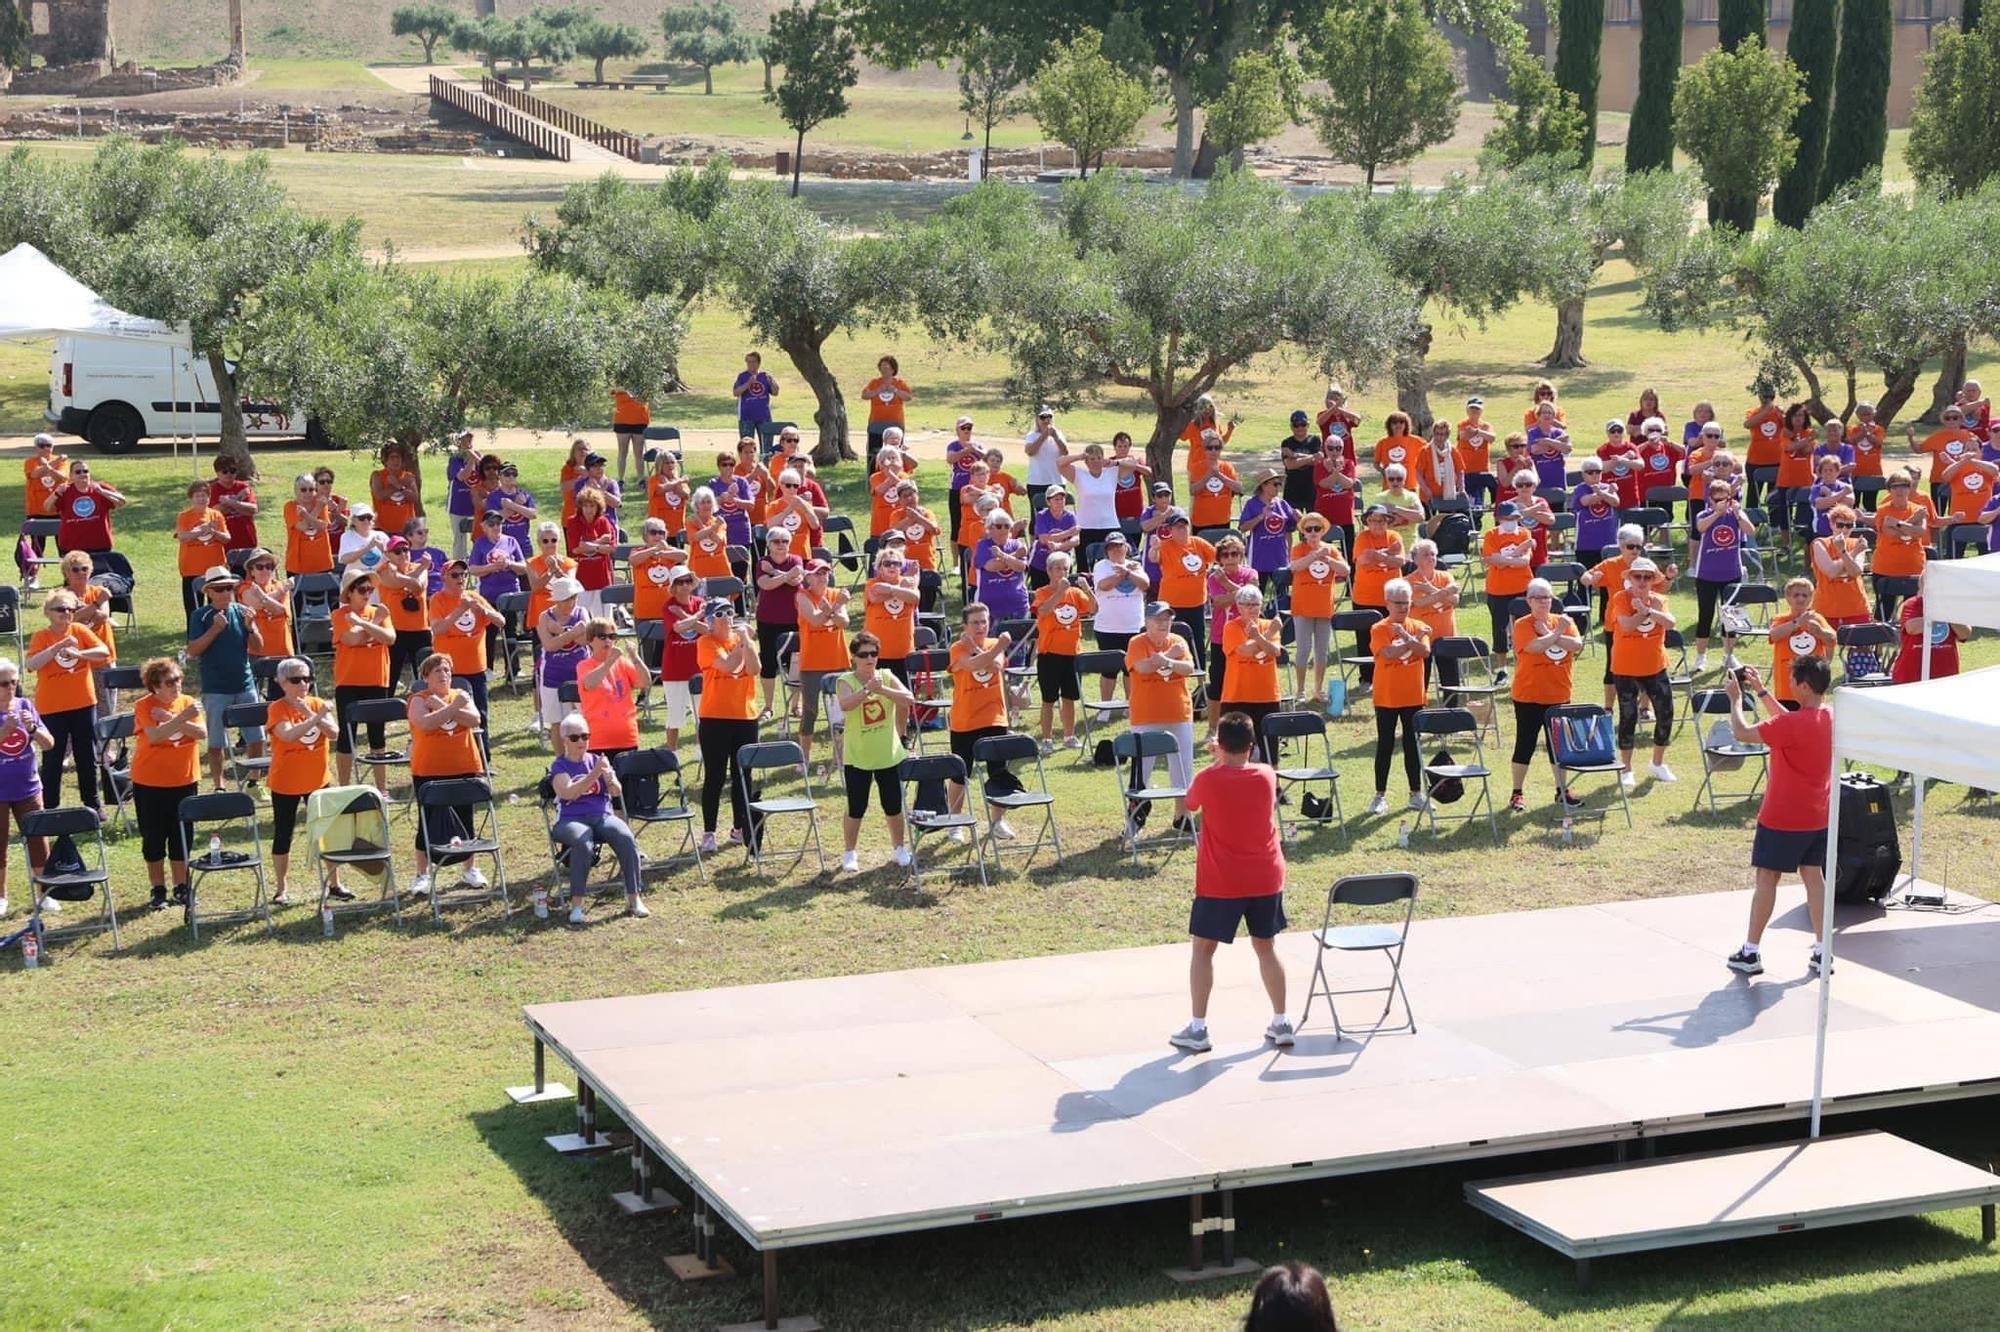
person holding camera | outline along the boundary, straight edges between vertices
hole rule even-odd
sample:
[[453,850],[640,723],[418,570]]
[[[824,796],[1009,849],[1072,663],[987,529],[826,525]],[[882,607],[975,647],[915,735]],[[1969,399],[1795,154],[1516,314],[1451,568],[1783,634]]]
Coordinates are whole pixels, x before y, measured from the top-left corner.
[[[1777,885],[1782,875],[1796,872],[1803,881],[1814,940],[1807,965],[1815,975],[1821,971],[1827,822],[1832,790],[1833,719],[1823,700],[1831,686],[1831,666],[1820,657],[1802,656],[1790,662],[1790,683],[1799,709],[1789,712],[1763,683],[1754,668],[1743,667],[1725,677],[1725,690],[1731,706],[1731,731],[1739,744],[1762,744],[1770,749],[1768,779],[1759,811],[1751,856],[1755,876],[1745,943],[1727,959],[1727,965],[1739,974],[1756,975],[1762,973],[1761,939],[1774,911]],[[1758,697],[1770,715],[1753,725],[1745,715],[1743,701],[1746,691]]]

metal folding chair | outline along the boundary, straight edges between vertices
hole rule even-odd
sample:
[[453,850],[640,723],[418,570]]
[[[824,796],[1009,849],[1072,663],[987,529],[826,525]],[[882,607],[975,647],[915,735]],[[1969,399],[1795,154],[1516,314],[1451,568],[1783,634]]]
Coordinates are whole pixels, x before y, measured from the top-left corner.
[[[355,763],[365,767],[381,777],[385,798],[396,804],[398,798],[387,794],[387,770],[395,768],[408,769],[410,763],[408,701],[399,697],[357,700],[348,709],[349,743]],[[384,744],[379,748],[365,748],[362,742],[370,722],[384,726]],[[397,748],[394,735],[387,729],[397,725],[403,726],[403,745]]]
[[[1508,688],[1497,681],[1489,646],[1484,639],[1470,636],[1450,636],[1438,640],[1433,644],[1432,654],[1439,696],[1454,706],[1464,706],[1467,700],[1481,700],[1486,716],[1478,722],[1482,732],[1490,731],[1497,745],[1502,739],[1498,702]],[[1443,683],[1441,662],[1455,662],[1459,683],[1447,686]]]
[[[1768,772],[1769,748],[1761,744],[1742,744],[1736,740],[1728,722],[1731,711],[1726,692],[1720,689],[1702,689],[1692,693],[1689,709],[1697,729],[1697,741],[1703,767],[1703,780],[1694,797],[1693,808],[1699,810],[1705,796],[1711,813],[1720,813],[1719,801],[1740,802],[1758,798]],[[1759,763],[1756,779],[1748,789],[1740,791],[1721,791],[1716,782],[1718,774],[1738,771],[1753,758]],[[1746,693],[1744,699],[1746,713],[1755,722],[1755,701]],[[1718,718],[1704,730],[1703,718]]]
[[260,702],[248,704],[236,704],[226,708],[222,719],[224,750],[232,780],[240,791],[250,783],[263,779],[268,775],[271,765],[269,736],[264,740],[265,754],[261,757],[248,757],[240,740],[240,732],[246,728],[264,729],[268,715],[268,704]]
[[[1129,700],[1120,697],[1104,700],[1093,699],[1087,695],[1077,705],[1081,722],[1080,748],[1072,766],[1080,766],[1090,762],[1097,728],[1100,724],[1108,727],[1129,716]],[[1075,661],[1081,690],[1088,683],[1104,675],[1120,676],[1124,675],[1124,653],[1114,650],[1094,650],[1077,654]],[[1101,713],[1104,721],[1098,720]]]
[[128,557],[120,550],[91,553],[92,567],[91,583],[105,587],[110,593],[108,607],[110,611],[124,617],[123,627],[129,629],[137,624],[135,593],[137,580],[135,571]]
[[[1296,789],[1301,801],[1299,819],[1287,823],[1285,801],[1279,801],[1276,814],[1282,840],[1295,840],[1308,825],[1326,820],[1304,818],[1303,801],[1317,783],[1325,783],[1325,801],[1344,845],[1346,840],[1344,818],[1338,790],[1339,772],[1334,764],[1326,718],[1323,712],[1299,710],[1274,713],[1263,718],[1261,726],[1265,747],[1273,761],[1281,794]],[[1300,750],[1295,760],[1287,751],[1287,744],[1297,742]],[[1313,754],[1314,739],[1320,752],[1316,759]]]
[[[536,804],[544,826],[553,874],[553,887],[557,893],[566,893],[569,880],[569,863],[572,849],[555,839],[557,800],[551,776],[544,776],[536,785]],[[593,897],[615,892],[623,894],[622,874],[613,855],[612,864],[615,876],[611,881],[601,881],[593,888],[587,885],[586,890]],[[541,909],[546,910],[550,893],[536,887],[531,890],[531,898]],[[602,864],[608,849],[600,843],[593,846],[591,856],[593,868]]]
[[[1308,1023],[1314,1000],[1323,996],[1334,1019],[1337,1040],[1344,1040],[1350,1031],[1364,1038],[1406,1031],[1413,1034],[1418,1030],[1407,992],[1401,978],[1401,965],[1413,916],[1417,889],[1417,876],[1406,871],[1346,876],[1336,880],[1329,890],[1322,927],[1312,933],[1319,946],[1307,1004],[1298,1024],[1302,1030]],[[1388,985],[1333,990],[1326,972],[1326,958],[1329,953],[1380,953],[1392,967]],[[1369,1026],[1348,1028],[1341,1022],[1336,999],[1337,995],[1385,993],[1384,1009]],[[1334,924],[1335,907],[1386,908],[1402,903],[1403,913],[1400,924],[1366,923],[1338,926]],[[1406,1022],[1386,1025],[1398,994],[1403,999]]]
[[[916,887],[922,888],[921,842],[926,836],[949,835],[956,829],[967,829],[972,837],[977,835],[978,818],[970,812],[953,813],[944,807],[932,809],[918,805],[918,796],[927,789],[936,791],[944,784],[967,784],[967,772],[963,761],[953,753],[907,756],[898,768],[898,775],[905,788],[904,815],[910,850],[912,875]],[[982,887],[990,886],[984,859],[975,849],[972,863],[979,873]]]
[[1891,609],[1899,606],[1902,601],[1919,595],[1921,588],[1921,578],[1912,576],[1888,576],[1876,575],[1874,580],[1877,595],[1875,601],[1875,613],[1877,621],[1893,623],[1897,620]]
[[121,829],[128,830],[134,825],[128,809],[132,790],[129,753],[133,740],[135,721],[133,712],[121,712],[95,719],[96,756],[102,789],[110,793],[116,805],[116,818]]
[[1749,623],[1748,633],[1724,634],[1725,644],[1737,638],[1768,638],[1769,626],[1774,613],[1782,598],[1778,588],[1769,584],[1744,580],[1726,590],[1719,606],[1726,610],[1740,610]]
[[[752,826],[745,830],[745,845],[749,860],[761,874],[765,868],[764,843],[770,819],[778,815],[805,815],[806,828],[789,869],[802,864],[809,849],[815,855],[820,873],[827,871],[809,773],[804,772],[803,750],[795,741],[783,740],[742,745],[737,754],[737,777]],[[804,792],[799,796],[755,797],[755,774],[772,770],[800,772]]]
[[[1136,867],[1142,850],[1165,849],[1170,858],[1173,850],[1196,841],[1191,828],[1172,828],[1143,840],[1139,833],[1153,805],[1184,800],[1187,788],[1173,785],[1166,760],[1178,751],[1178,743],[1174,736],[1165,732],[1144,732],[1127,731],[1113,738],[1114,776],[1118,779],[1124,819],[1123,841]],[[1153,772],[1169,772],[1166,783],[1154,786],[1150,781]]]
[[1557,779],[1555,801],[1561,807],[1561,792],[1571,789],[1571,777],[1583,775],[1609,775],[1629,828],[1633,826],[1628,799],[1622,782],[1617,779],[1624,770],[1614,747],[1606,760],[1567,751],[1561,740],[1565,723],[1572,721],[1592,721],[1599,717],[1615,733],[1615,724],[1609,711],[1601,706],[1590,704],[1566,704],[1551,708],[1546,715],[1547,741],[1551,764]]
[[520,664],[524,656],[530,664],[529,674],[531,686],[537,641],[532,626],[526,623],[526,611],[532,595],[528,591],[504,593],[494,602],[495,608],[504,618],[501,634],[502,660],[496,664],[503,670],[510,693],[518,697],[520,690]]
[[[442,923],[441,908],[444,904],[456,905],[500,899],[504,914],[512,914],[499,836],[497,808],[489,782],[479,777],[428,779],[416,797],[420,834],[433,879],[430,902],[434,923]],[[493,863],[493,884],[490,888],[462,890],[447,895],[436,886],[441,855],[462,859],[488,855]],[[463,819],[466,832],[446,834]]]
[[[1467,736],[1474,746],[1473,761],[1448,763],[1427,762],[1424,768],[1428,791],[1421,817],[1429,822],[1434,839],[1441,835],[1440,822],[1475,822],[1483,805],[1495,845],[1500,841],[1490,783],[1491,771],[1484,758],[1480,722],[1468,708],[1424,708],[1415,715],[1412,726],[1419,738]],[[1479,783],[1480,794],[1464,814],[1440,817],[1437,812],[1436,786],[1446,780]]]
[[[123,950],[109,876],[102,820],[95,811],[86,807],[62,807],[31,812],[18,818],[22,840],[33,837],[52,840],[65,834],[74,840],[87,838],[95,843],[96,862],[93,868],[86,857],[83,871],[58,873],[28,869],[35,902],[29,921],[46,960],[46,943],[108,930],[113,934],[114,951]],[[47,898],[66,903],[86,902],[94,895],[102,896],[99,918],[51,929],[43,923],[43,904]]]
[[[387,906],[395,923],[400,924],[400,894],[396,884],[390,845],[389,810],[380,793],[370,785],[325,787],[309,796],[302,815],[307,825],[307,841],[320,889],[318,905],[326,935],[331,938],[335,916],[376,911]],[[345,866],[383,879],[383,891],[376,902],[334,907],[330,893],[329,869]],[[330,816],[334,819],[352,819],[356,827],[345,845],[330,850],[310,829]]]
[[[198,941],[203,918],[199,909],[203,884],[213,875],[248,874],[254,883],[252,902],[246,908],[208,915],[207,923],[222,924],[261,919],[268,935],[273,929],[268,902],[258,803],[241,790],[185,797],[179,805],[179,815],[184,831],[191,831],[197,846],[201,846],[204,828],[214,833],[215,839],[196,856],[194,847],[183,848],[190,875],[189,898],[184,917],[194,939]],[[247,845],[247,849],[230,847],[231,841]]]
[[[1370,609],[1351,610],[1337,612],[1330,618],[1330,632],[1334,636],[1333,651],[1340,675],[1351,699],[1358,688],[1358,674],[1361,667],[1373,669],[1372,653],[1345,653],[1340,650],[1341,637],[1359,633],[1365,641],[1374,624],[1384,618],[1382,612]],[[1357,679],[1349,680],[1350,670],[1356,673]]]
[[1668,627],[1662,643],[1669,662],[1667,673],[1670,694],[1679,695],[1679,703],[1676,708],[1675,735],[1686,725],[1689,709],[1687,705],[1694,686],[1694,673],[1688,655],[1686,641],[1679,627]]
[[11,583],[0,585],[0,637],[12,638],[14,645],[14,654],[17,659],[25,655],[25,638],[20,616],[20,589]]
[[662,858],[643,857],[642,869],[668,869],[682,855],[690,855],[699,876],[705,884],[709,879],[700,853],[695,811],[689,806],[681,762],[675,753],[660,746],[616,755],[611,763],[622,788],[613,805],[632,829],[644,855],[646,830],[654,826],[680,827],[682,840],[679,848]]
[[1878,622],[1844,626],[1836,629],[1836,643],[1841,656],[1842,671],[1840,685],[1861,688],[1881,687],[1893,683],[1892,667],[1900,637],[1897,627]]
[[[20,537],[41,540],[45,551],[54,542],[60,529],[60,519],[53,517],[31,517],[23,519],[19,531]],[[37,571],[46,567],[60,566],[62,555],[58,553],[53,555],[28,556],[27,561],[31,568]]]
[[1052,847],[1058,860],[1063,856],[1055,815],[1055,797],[1050,793],[1037,742],[1032,736],[1011,733],[979,740],[974,747],[974,764],[1032,764],[1038,786],[1031,788],[1021,784],[1017,773],[1015,784],[1023,787],[1012,791],[988,778],[980,783],[987,821],[980,845],[982,857],[990,851],[996,871],[1003,859],[993,829],[998,820],[992,812],[997,807],[1003,814],[1040,809],[1044,818],[1033,843],[1027,846],[1022,868],[1031,865],[1045,842]]

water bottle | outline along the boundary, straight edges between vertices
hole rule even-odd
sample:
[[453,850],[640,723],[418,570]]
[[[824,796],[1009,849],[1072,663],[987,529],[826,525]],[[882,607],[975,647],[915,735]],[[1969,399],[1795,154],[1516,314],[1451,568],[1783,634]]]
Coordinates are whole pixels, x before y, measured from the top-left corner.
[[1573,845],[1573,822],[1571,816],[1565,815],[1561,825],[1561,841],[1566,846]]
[[1399,821],[1397,843],[1400,848],[1407,849],[1409,845],[1409,831],[1407,821]]
[[22,963],[24,969],[37,969],[39,965],[39,944],[35,928],[29,928],[22,934],[21,941]]
[[331,905],[323,905],[320,912],[323,937],[330,938],[334,937],[335,930],[334,923],[334,913]]
[[218,833],[212,833],[209,840],[207,861],[211,865],[219,865],[222,860],[222,841]]
[[537,885],[532,891],[531,897],[534,914],[538,919],[546,918],[548,909],[548,894],[546,888]]

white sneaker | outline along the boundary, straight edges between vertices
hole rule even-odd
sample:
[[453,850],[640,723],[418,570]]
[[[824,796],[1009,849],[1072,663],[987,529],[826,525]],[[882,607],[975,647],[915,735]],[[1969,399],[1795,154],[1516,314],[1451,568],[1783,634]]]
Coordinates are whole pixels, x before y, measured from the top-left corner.
[[60,914],[63,908],[60,900],[46,895],[41,900],[40,909],[43,915]]
[[586,916],[582,904],[572,904],[567,916],[568,924],[579,925],[586,923]]
[[476,890],[483,890],[489,888],[489,882],[481,870],[469,865],[462,871],[460,881],[462,886]]
[[1041,756],[1045,758],[1052,756],[1055,748],[1053,741],[1049,738],[1042,738],[1039,743],[1039,751]]
[[1291,1047],[1295,1041],[1295,1029],[1288,1019],[1281,1017],[1274,1017],[1264,1033],[1265,1039],[1280,1047]]
[[1421,812],[1428,808],[1429,802],[1428,796],[1422,792],[1412,792],[1407,802],[1406,809],[1413,812]]
[[1707,670],[1709,657],[1706,651],[1698,653],[1693,665],[1693,671],[1698,674]]
[[432,877],[429,873],[421,874],[413,881],[410,891],[411,895],[417,897],[427,897],[431,894]]
[[1169,1037],[1169,1043],[1177,1048],[1192,1052],[1207,1052],[1213,1047],[1205,1027],[1198,1029],[1191,1023]]
[[641,898],[635,897],[628,901],[627,914],[635,918],[645,919],[650,917],[651,913]]
[[1649,765],[1649,772],[1653,780],[1663,783],[1673,783],[1677,781],[1675,774],[1664,763],[1654,763]]
[[1365,816],[1382,816],[1387,814],[1389,810],[1388,802],[1385,794],[1377,794],[1365,811]]
[[842,856],[840,866],[842,872],[851,873],[858,872],[860,867],[857,851],[845,851]]
[[993,822],[991,829],[992,835],[996,838],[1003,840],[1015,840],[1018,834],[1004,818]]
[[1081,746],[1081,742],[1080,738],[1074,735],[1064,737],[1062,743],[1064,750],[1074,751],[1079,750]]
[[951,829],[949,836],[951,841],[961,845],[967,843],[970,839],[970,830],[962,825]]
[[1629,770],[1623,770],[1619,776],[1619,784],[1621,788],[1628,791],[1634,788],[1636,784],[1636,778],[1633,772]]
[[908,847],[903,845],[898,845],[893,849],[892,858],[895,864],[900,867],[909,867],[912,863],[912,855]]

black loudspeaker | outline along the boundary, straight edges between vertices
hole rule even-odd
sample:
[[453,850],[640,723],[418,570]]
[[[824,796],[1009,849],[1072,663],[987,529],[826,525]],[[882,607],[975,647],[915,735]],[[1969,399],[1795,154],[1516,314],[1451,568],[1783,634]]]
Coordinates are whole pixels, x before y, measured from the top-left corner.
[[1890,787],[1864,773],[1846,773],[1839,780],[1840,819],[1836,861],[1835,900],[1842,903],[1878,902],[1893,890],[1902,863]]

